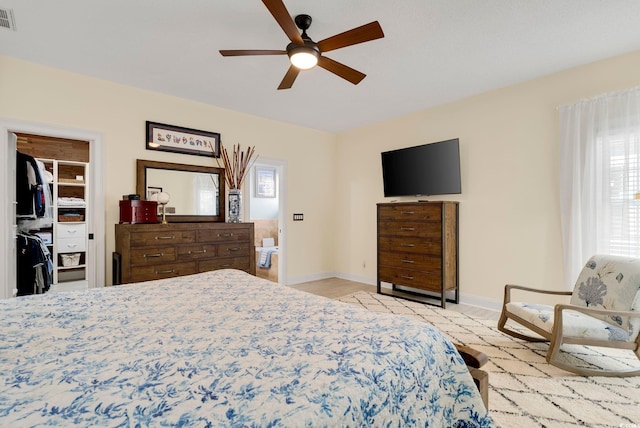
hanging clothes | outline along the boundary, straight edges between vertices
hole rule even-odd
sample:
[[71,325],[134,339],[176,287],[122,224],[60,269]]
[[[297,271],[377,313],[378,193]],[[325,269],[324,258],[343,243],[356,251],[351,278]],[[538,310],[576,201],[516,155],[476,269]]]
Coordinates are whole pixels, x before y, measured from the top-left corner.
[[38,236],[22,233],[17,233],[17,282],[18,296],[37,294],[41,294],[49,290],[52,282],[53,266],[50,252],[42,240]]
[[[49,182],[53,182],[53,176],[47,171],[43,162],[37,160],[30,156],[17,151],[16,172],[16,194],[17,204],[16,211],[19,228],[23,231],[36,230],[43,228],[51,227],[53,223],[53,200],[49,186]],[[42,178],[49,177],[48,181]]]

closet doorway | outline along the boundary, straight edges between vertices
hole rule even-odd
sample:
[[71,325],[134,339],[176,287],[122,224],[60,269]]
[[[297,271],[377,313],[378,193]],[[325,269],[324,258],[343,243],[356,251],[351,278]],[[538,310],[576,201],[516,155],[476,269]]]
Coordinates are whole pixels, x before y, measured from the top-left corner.
[[[75,182],[84,181],[89,188],[86,194],[88,208],[83,223],[86,224],[86,250],[82,256],[81,263],[86,269],[85,275],[87,288],[103,287],[105,283],[105,233],[102,151],[102,136],[96,132],[61,128],[46,125],[0,119],[0,146],[7,155],[2,161],[3,165],[0,169],[0,202],[7,208],[0,211],[0,255],[0,273],[4,286],[0,288],[0,298],[7,298],[17,295],[17,278],[16,271],[17,253],[16,238],[18,230],[16,219],[16,152],[20,145],[23,149],[26,144],[42,144],[49,151],[33,156],[51,159],[51,165],[55,162],[64,181]],[[69,140],[82,141],[88,150],[89,162],[62,161],[58,162],[58,158],[64,159],[65,147]],[[71,260],[67,270],[61,268],[62,279],[77,275],[71,271],[78,271],[72,265],[75,261]],[[78,164],[84,165],[83,172],[77,172]],[[71,221],[66,229],[72,229]],[[72,188],[75,184],[69,184],[68,188]],[[64,261],[60,257],[60,266]],[[70,283],[74,282],[72,277]]]
[[[77,140],[20,133],[16,133],[17,139],[16,145],[18,154],[30,156],[42,166],[41,177],[47,201],[47,217],[45,222],[29,219],[18,222],[18,291],[26,290],[27,294],[35,294],[29,277],[20,276],[32,262],[21,268],[20,251],[34,252],[24,243],[35,239],[38,244],[36,251],[42,246],[46,247],[49,254],[52,268],[44,291],[49,292],[87,290],[93,266],[87,262],[91,259],[88,249],[88,241],[93,239],[93,235],[89,234],[86,221],[92,207],[86,202],[90,200],[91,187],[87,175],[90,164],[90,149],[88,141]],[[44,292],[39,289],[38,294]],[[17,195],[20,202],[21,197]]]
[[285,231],[285,196],[284,188],[286,168],[286,161],[259,157],[250,170],[249,179],[249,221],[254,223],[254,237],[256,249],[256,276],[275,282],[286,285],[285,268],[286,264]]

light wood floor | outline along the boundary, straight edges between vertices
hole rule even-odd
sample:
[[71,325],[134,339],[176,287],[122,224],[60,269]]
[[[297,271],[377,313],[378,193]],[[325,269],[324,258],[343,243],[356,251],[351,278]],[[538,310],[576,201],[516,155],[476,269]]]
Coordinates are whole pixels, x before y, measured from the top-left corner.
[[[366,284],[337,278],[326,279],[308,282],[291,286],[292,288],[333,299],[348,295],[358,291],[364,291],[376,293],[376,286]],[[447,303],[446,308],[467,314],[474,317],[493,320],[498,320],[500,316],[498,312],[470,305]]]

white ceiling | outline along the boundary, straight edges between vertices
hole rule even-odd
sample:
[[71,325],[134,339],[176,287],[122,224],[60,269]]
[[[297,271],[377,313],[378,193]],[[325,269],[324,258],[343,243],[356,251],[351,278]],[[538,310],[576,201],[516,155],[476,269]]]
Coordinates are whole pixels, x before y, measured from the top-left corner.
[[640,0],[284,0],[291,15],[306,13],[314,19],[308,35],[317,41],[378,19],[385,34],[385,38],[333,51],[325,54],[368,75],[357,87],[321,68],[301,72],[291,90],[276,90],[288,67],[287,56],[221,57],[218,49],[285,49],[288,39],[260,0],[0,0],[0,8],[14,10],[17,32],[0,28],[0,54],[6,55],[120,83],[190,99],[249,114],[326,131],[339,132],[387,119],[613,56],[640,49]]

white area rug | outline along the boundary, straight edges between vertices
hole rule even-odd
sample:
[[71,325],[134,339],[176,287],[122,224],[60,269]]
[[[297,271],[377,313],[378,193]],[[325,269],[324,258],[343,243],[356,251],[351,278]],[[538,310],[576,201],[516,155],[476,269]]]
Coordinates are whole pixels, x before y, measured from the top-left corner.
[[[489,373],[489,409],[496,426],[505,428],[544,427],[640,427],[640,377],[623,378],[591,377],[581,377],[547,364],[545,357],[548,347],[547,343],[530,343],[513,338],[498,331],[496,321],[478,319],[453,311],[378,294],[361,291],[338,299],[343,302],[362,306],[373,311],[398,314],[415,317],[436,327],[446,334],[452,341],[470,346],[485,353],[490,361],[481,368]],[[580,346],[567,347],[573,354],[565,354],[565,358],[576,358],[578,363],[588,366],[592,363],[598,365],[620,365],[638,367],[640,364],[632,351],[605,350]]]

